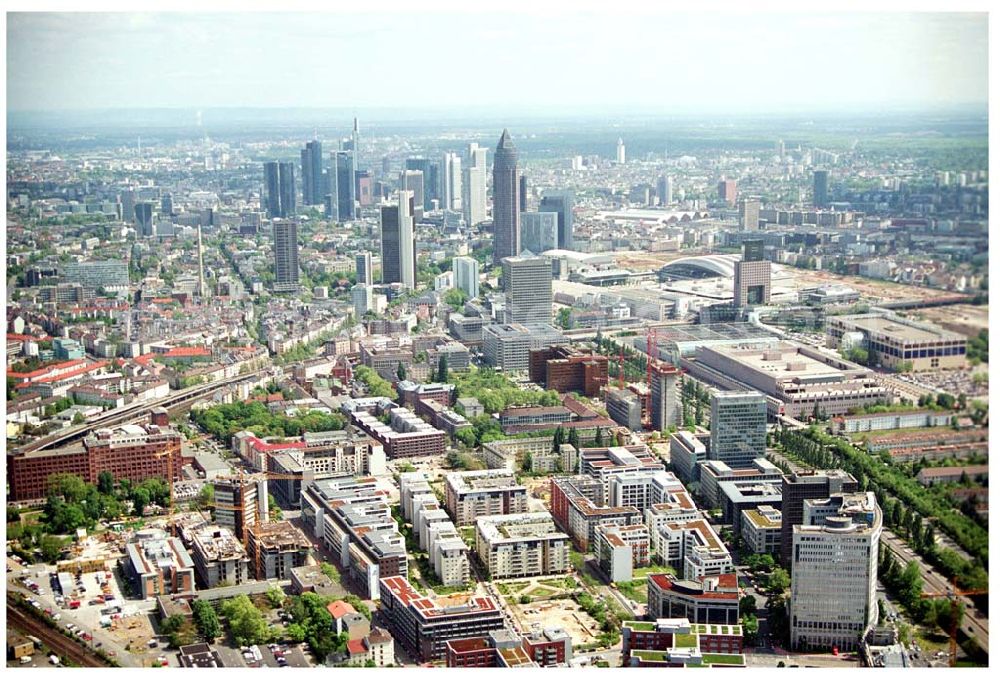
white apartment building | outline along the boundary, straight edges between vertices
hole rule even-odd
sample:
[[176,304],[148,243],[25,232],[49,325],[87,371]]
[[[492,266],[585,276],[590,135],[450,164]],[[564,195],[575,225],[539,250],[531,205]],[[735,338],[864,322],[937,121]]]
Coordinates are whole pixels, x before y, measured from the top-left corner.
[[547,512],[479,517],[476,523],[476,549],[482,563],[487,566],[491,578],[517,578],[566,572],[571,567],[570,556],[570,539],[568,535],[558,530],[551,515]]
[[518,483],[514,473],[504,470],[480,470],[482,471],[454,472],[446,475],[446,507],[457,526],[468,526],[474,524],[479,517],[494,515],[526,513],[528,509],[528,495],[526,486]]
[[663,523],[653,535],[654,549],[661,562],[676,569],[687,580],[696,579],[708,575],[719,575],[733,570],[733,562],[730,553],[709,523],[702,518],[690,521]]

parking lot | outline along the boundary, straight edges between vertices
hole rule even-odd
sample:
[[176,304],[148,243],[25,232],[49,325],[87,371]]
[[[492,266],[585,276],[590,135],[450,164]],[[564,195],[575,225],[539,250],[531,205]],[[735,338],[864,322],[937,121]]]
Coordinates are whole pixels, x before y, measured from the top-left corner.
[[[164,654],[165,639],[156,638],[153,619],[154,601],[124,600],[122,582],[116,572],[113,561],[108,561],[104,571],[71,575],[73,587],[66,596],[62,594],[54,566],[38,565],[8,575],[18,574],[13,584],[29,591],[33,600],[39,604],[36,608],[52,616],[60,626],[125,662],[129,661],[135,666],[178,665],[175,654]],[[158,640],[155,647],[148,646],[152,639]]]

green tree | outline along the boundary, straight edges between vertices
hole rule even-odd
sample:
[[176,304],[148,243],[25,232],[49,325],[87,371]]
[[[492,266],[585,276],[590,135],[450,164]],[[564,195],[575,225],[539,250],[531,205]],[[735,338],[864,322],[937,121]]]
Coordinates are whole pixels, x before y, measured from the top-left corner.
[[304,642],[306,638],[306,630],[301,624],[295,623],[289,623],[284,630],[284,634],[287,641],[293,644],[298,644]]
[[98,489],[100,493],[110,495],[114,493],[114,478],[111,472],[107,471],[101,471],[98,476]]
[[448,382],[448,362],[447,355],[442,353],[439,358],[436,378],[437,382],[444,383]]
[[208,642],[212,643],[220,636],[222,631],[216,611],[214,607],[206,601],[202,600],[194,600],[192,604],[193,617],[195,625],[202,639]]
[[580,448],[579,435],[577,428],[571,428],[569,434],[568,439],[568,443],[578,450]]
[[267,591],[266,598],[269,605],[273,608],[280,607],[286,596],[284,592],[279,587],[273,587]]
[[407,379],[407,372],[405,367],[403,363],[399,362],[397,366],[397,370],[396,374],[399,381],[403,381]]
[[455,432],[455,438],[459,440],[463,445],[469,448],[474,448],[477,444],[477,436],[475,428],[466,426],[460,429]]
[[956,401],[953,395],[946,393],[939,393],[936,398],[936,402],[939,407],[949,410],[953,410],[955,406]]
[[247,595],[240,595],[224,602],[220,608],[235,641],[241,645],[249,645],[265,643],[272,637],[272,632],[262,614],[253,604]]
[[785,569],[778,567],[773,570],[768,578],[766,588],[769,593],[776,594],[783,593],[791,585],[789,574]]
[[55,563],[61,555],[64,542],[59,537],[51,535],[42,535],[39,546],[41,554],[42,560],[47,563]]
[[176,648],[186,645],[191,644],[195,641],[195,628],[185,617],[179,614],[175,614],[164,619],[161,623],[160,629],[163,633],[167,634],[170,646]]
[[214,487],[210,484],[204,484],[200,490],[196,502],[196,504],[199,509],[206,509],[211,507],[214,502]]

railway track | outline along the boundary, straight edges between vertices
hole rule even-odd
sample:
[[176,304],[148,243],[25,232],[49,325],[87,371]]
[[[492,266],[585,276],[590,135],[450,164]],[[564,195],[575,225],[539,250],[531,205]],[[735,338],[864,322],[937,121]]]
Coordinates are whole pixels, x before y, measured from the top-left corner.
[[58,631],[22,611],[8,600],[6,609],[8,626],[12,626],[27,634],[32,635],[38,638],[61,659],[69,660],[84,667],[109,667],[110,664],[78,643],[68,638]]

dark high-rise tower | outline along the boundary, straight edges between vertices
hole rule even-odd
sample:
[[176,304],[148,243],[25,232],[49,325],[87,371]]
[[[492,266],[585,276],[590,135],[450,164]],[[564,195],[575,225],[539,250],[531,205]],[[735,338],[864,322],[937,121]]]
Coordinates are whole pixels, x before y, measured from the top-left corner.
[[282,217],[280,205],[279,172],[279,163],[276,161],[264,162],[265,183],[267,192],[266,199],[266,210],[269,218]]
[[829,171],[825,170],[815,170],[814,175],[813,203],[815,207],[825,207],[828,203],[829,196],[828,195]]
[[520,212],[528,212],[528,184],[526,175],[521,174],[519,178],[519,190]]
[[314,140],[306,144],[301,153],[302,180],[303,190],[303,204],[308,205],[316,205],[322,203],[326,192],[323,183],[322,150],[321,142]]
[[336,189],[337,219],[341,222],[351,221],[355,219],[355,178],[353,152],[336,152],[336,157],[331,170],[331,194],[333,190],[334,176],[335,176]]
[[290,292],[298,290],[299,284],[299,266],[297,232],[297,224],[294,220],[282,219],[273,221],[273,246],[275,266],[275,279],[273,288],[277,292]]
[[493,170],[493,186],[494,264],[498,264],[506,257],[512,257],[520,254],[519,221],[520,211],[519,186],[517,169],[518,153],[512,141],[508,129],[504,129],[495,152]]
[[135,204],[134,209],[134,223],[136,227],[137,234],[144,237],[153,236],[152,205],[150,202],[140,202]]
[[829,498],[833,493],[852,492],[858,490],[858,482],[853,476],[842,470],[815,470],[783,476],[782,491],[782,516],[780,561],[782,565],[790,565],[792,560],[793,526],[802,524],[804,516],[804,501],[810,499]]
[[572,250],[574,246],[573,237],[573,215],[574,195],[572,191],[561,191],[557,192],[546,192],[539,204],[538,212],[558,212],[558,248]]
[[398,205],[383,205],[380,210],[381,252],[381,282],[384,284],[401,282],[400,253],[400,213]]
[[279,166],[279,215],[282,217],[294,216],[296,209],[295,167],[293,162],[282,162]]
[[734,304],[736,308],[759,305],[769,305],[771,296],[771,263],[764,258],[763,240],[754,239],[743,241],[744,254],[742,260],[736,263],[734,267]]

